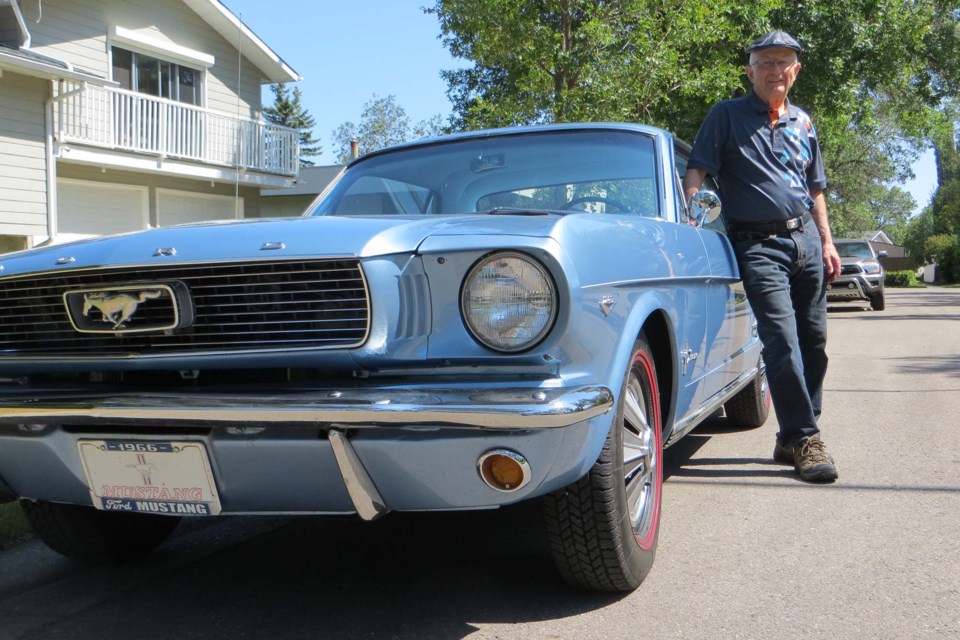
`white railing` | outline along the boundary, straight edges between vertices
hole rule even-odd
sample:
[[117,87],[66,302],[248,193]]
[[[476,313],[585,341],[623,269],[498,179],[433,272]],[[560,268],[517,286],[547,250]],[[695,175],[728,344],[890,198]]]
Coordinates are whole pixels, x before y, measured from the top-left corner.
[[298,134],[296,130],[125,90],[88,85],[80,89],[63,95],[56,99],[55,113],[59,140],[212,164],[292,176],[297,175],[299,160]]

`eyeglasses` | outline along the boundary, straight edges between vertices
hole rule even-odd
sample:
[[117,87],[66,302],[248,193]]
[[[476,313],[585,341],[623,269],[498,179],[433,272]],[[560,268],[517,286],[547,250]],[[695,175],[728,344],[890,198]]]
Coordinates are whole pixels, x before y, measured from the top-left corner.
[[775,60],[763,59],[750,64],[764,72],[769,72],[774,70],[785,71],[797,64],[796,60],[787,61],[783,60]]

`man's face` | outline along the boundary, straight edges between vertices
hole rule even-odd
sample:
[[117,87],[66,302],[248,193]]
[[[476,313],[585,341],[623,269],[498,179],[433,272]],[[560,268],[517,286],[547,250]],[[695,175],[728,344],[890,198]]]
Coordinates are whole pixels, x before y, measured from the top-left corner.
[[754,88],[755,93],[764,101],[773,106],[782,104],[794,82],[801,67],[793,50],[782,47],[771,47],[751,54],[750,63],[745,67],[746,73]]

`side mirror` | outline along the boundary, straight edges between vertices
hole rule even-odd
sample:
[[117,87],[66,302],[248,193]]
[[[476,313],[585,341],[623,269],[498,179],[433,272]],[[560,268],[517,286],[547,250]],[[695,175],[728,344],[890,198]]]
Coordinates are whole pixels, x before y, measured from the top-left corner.
[[688,213],[690,218],[696,226],[700,227],[707,223],[713,222],[720,216],[721,210],[721,202],[716,193],[708,190],[701,190],[693,195],[688,205]]
[[886,250],[882,250],[878,252],[878,258],[884,258],[888,257],[888,253]]

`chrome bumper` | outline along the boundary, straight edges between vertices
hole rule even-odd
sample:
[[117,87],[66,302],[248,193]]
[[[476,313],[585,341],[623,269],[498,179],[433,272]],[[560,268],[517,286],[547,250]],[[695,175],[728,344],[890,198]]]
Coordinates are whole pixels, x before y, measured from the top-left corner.
[[[0,390],[0,475],[8,471],[13,475],[0,480],[0,502],[19,497],[88,505],[89,493],[76,457],[76,441],[107,426],[116,437],[171,438],[178,428],[188,432],[182,437],[203,443],[215,463],[218,479],[235,513],[348,513],[353,510],[363,519],[372,520],[393,509],[490,508],[528,497],[531,491],[547,492],[574,480],[582,462],[575,458],[556,464],[561,441],[580,451],[589,430],[559,431],[559,427],[583,426],[612,409],[613,397],[608,388],[588,386],[575,388],[435,389],[292,390],[268,394],[133,393],[83,394],[79,388],[43,392]],[[537,482],[514,495],[496,494],[484,485],[476,469],[478,456],[493,447],[522,451],[536,470]],[[451,430],[463,429],[455,438]]]
[[491,429],[542,429],[567,427],[606,413],[613,405],[613,393],[606,387],[589,386],[574,388],[451,389],[299,390],[271,394],[161,393],[118,392],[93,394],[73,389],[46,392],[0,391],[0,425],[80,425],[197,427],[279,425],[348,428],[387,426],[446,426]]

